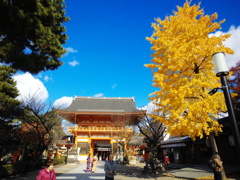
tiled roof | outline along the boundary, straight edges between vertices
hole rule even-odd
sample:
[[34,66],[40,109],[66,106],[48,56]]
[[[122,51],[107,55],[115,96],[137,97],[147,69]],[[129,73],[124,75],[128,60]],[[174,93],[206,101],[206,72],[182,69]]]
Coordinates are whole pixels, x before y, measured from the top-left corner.
[[99,97],[84,97],[76,96],[73,101],[71,105],[63,110],[63,111],[78,112],[112,112],[116,113],[117,112],[121,113],[128,112],[136,112],[138,111],[136,108],[135,102],[133,98],[125,97]]
[[189,136],[183,136],[181,137],[177,137],[171,138],[167,140],[162,142],[161,144],[170,144],[179,143],[183,142],[192,141]]

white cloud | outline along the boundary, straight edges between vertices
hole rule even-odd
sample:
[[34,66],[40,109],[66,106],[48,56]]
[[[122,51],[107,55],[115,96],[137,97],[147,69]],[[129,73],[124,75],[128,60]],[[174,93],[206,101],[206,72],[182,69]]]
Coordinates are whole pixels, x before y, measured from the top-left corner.
[[158,107],[154,104],[153,103],[152,101],[148,103],[149,104],[140,108],[137,108],[141,110],[146,110],[147,112],[145,113],[150,114],[154,113],[154,112],[157,108]]
[[105,95],[102,93],[97,93],[99,94],[95,94],[94,97],[103,97]]
[[116,83],[112,85],[111,88],[114,89],[118,86],[117,85]]
[[68,48],[64,48],[66,49],[66,53],[63,55],[66,56],[70,54],[68,53],[75,53],[79,52],[71,47],[66,47]]
[[[72,101],[73,101],[73,97],[67,97],[65,96],[61,98],[56,100],[53,105],[54,108],[58,109],[62,109],[66,108],[71,105]],[[73,124],[72,124],[66,120],[64,119],[63,118],[62,124],[63,130],[65,133],[69,135],[70,133],[68,131],[69,126],[77,126]]]
[[71,47],[66,47],[68,48],[65,48],[68,54],[69,53],[75,53],[79,52]]
[[225,43],[226,46],[229,47],[235,51],[233,55],[226,55],[226,60],[228,67],[232,67],[235,66],[238,61],[240,61],[240,26],[236,27],[235,26],[231,26],[228,32],[227,33],[231,34],[231,36]]
[[79,65],[79,62],[75,60],[71,61],[68,62],[69,65],[75,67],[73,66]]
[[72,101],[73,101],[73,97],[67,97],[65,96],[61,98],[56,100],[53,105],[54,108],[61,109],[65,108],[71,105]]
[[62,126],[63,130],[67,135],[71,135],[72,134],[68,132],[69,126],[76,126],[77,128],[77,124],[73,124],[64,119],[62,121]]
[[236,27],[235,26],[231,26],[227,32],[218,31],[213,34],[209,35],[212,36],[219,36],[221,34],[231,34],[231,37],[227,39],[224,43],[224,45],[234,50],[236,52],[232,55],[226,54],[226,61],[227,65],[229,68],[235,66],[238,61],[240,61],[240,26]]
[[38,75],[34,77],[41,78],[43,77],[41,73],[41,72],[37,74]]
[[38,79],[34,78],[31,74],[27,72],[27,73],[15,75],[13,78],[17,83],[17,85],[16,86],[19,91],[20,95],[17,98],[18,100],[26,102],[32,98],[34,98],[39,101],[42,102],[46,101],[49,95],[47,90],[43,83]]
[[45,76],[44,79],[45,82],[47,82],[51,80],[52,80],[52,78],[48,76]]

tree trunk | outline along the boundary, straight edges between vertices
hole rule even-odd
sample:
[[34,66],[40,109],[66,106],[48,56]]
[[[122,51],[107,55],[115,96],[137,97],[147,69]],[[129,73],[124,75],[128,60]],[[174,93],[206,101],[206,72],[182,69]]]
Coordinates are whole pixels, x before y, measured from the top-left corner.
[[[210,143],[213,154],[215,152],[218,152],[218,150],[214,136],[214,134],[215,133],[211,132],[209,138]],[[224,168],[224,167],[223,165],[223,169],[221,173],[222,174],[222,178],[223,180],[227,180]],[[220,156],[220,160],[221,162],[221,158]]]

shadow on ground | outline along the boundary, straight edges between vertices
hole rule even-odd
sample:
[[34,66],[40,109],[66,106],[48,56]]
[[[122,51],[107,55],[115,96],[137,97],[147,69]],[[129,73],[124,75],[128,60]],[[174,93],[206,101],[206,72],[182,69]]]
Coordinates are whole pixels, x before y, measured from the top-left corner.
[[146,179],[161,177],[168,177],[170,176],[166,173],[160,174],[147,173],[143,173],[143,166],[126,165],[118,164],[117,173],[117,175],[122,176],[128,177],[132,177]]

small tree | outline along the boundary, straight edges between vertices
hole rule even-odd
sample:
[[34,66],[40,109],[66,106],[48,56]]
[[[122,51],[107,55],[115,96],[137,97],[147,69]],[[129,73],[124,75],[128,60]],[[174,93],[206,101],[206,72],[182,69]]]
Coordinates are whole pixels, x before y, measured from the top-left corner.
[[58,116],[57,112],[49,106],[40,101],[37,101],[37,99],[31,98],[30,102],[24,104],[25,114],[18,119],[22,122],[22,127],[20,132],[20,136],[21,136],[25,145],[26,151],[27,152],[31,150],[35,151],[36,157],[35,162],[37,162],[41,156],[44,150],[47,150],[50,145],[52,145],[64,135],[64,132],[62,131],[61,122],[62,119]]
[[130,140],[136,135],[136,131],[134,130],[135,124],[133,117],[129,115],[119,115],[115,116],[111,116],[111,119],[113,123],[113,127],[117,127],[118,129],[113,134],[115,138],[115,139],[122,148],[123,152],[124,159],[125,158],[127,158],[129,156],[125,153],[127,152],[126,149],[127,144],[129,144]]
[[233,99],[233,103],[236,111],[239,117],[240,117],[240,60],[235,66],[230,68],[230,70],[232,73],[231,77],[232,78],[228,79],[229,86],[233,93],[237,94],[236,95]]
[[157,157],[157,149],[166,134],[165,133],[166,128],[165,128],[164,124],[145,114],[144,116],[138,125],[137,125],[141,134],[143,134],[145,138],[145,143],[146,141],[149,151],[154,155],[152,156]]
[[156,120],[150,116],[148,116],[145,112],[144,116],[138,125],[137,125],[141,134],[145,137],[144,141],[147,145],[147,149],[150,154],[150,158],[148,162],[145,162],[148,164],[149,162],[151,169],[151,170],[154,174],[155,173],[159,170],[158,167],[159,166],[161,161],[158,152],[158,147],[165,136],[165,129],[166,129],[164,124],[157,120]]

